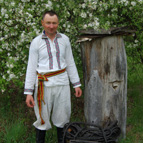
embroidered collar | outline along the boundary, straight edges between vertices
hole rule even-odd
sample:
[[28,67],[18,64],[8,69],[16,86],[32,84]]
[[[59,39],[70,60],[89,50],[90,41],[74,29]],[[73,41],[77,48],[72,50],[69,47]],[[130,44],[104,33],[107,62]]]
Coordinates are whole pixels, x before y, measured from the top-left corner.
[[[47,37],[45,33],[45,31],[43,31],[42,34],[42,39],[47,39]],[[61,38],[62,37],[60,33],[57,32],[56,37],[57,38]]]

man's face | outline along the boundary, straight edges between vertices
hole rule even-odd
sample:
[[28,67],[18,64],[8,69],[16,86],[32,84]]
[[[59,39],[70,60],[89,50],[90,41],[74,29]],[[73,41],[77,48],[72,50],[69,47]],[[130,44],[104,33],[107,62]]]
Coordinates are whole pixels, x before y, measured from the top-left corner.
[[55,35],[56,31],[57,33],[58,23],[59,25],[58,17],[55,15],[51,16],[48,14],[46,14],[44,18],[41,22],[43,27],[44,27],[45,32],[47,36],[50,35]]

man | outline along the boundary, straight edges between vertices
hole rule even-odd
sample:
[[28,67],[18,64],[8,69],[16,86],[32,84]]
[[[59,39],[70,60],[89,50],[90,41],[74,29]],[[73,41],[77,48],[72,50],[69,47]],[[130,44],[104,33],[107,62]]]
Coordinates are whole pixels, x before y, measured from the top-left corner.
[[[73,57],[70,43],[69,39],[66,35],[56,32],[59,24],[59,20],[57,14],[53,11],[46,11],[43,15],[41,23],[44,29],[42,34],[33,39],[30,46],[28,63],[26,75],[25,86],[24,94],[27,94],[26,101],[27,106],[34,108],[35,113],[38,120],[32,124],[36,127],[36,143],[44,143],[46,130],[51,128],[50,120],[50,116],[53,123],[57,128],[58,143],[62,142],[63,135],[62,133],[64,125],[70,120],[71,110],[70,91],[69,82],[69,78],[75,90],[75,96],[80,97],[82,93],[80,88],[81,84],[80,83],[79,78]],[[32,95],[33,93],[34,87],[35,85],[34,100]]]

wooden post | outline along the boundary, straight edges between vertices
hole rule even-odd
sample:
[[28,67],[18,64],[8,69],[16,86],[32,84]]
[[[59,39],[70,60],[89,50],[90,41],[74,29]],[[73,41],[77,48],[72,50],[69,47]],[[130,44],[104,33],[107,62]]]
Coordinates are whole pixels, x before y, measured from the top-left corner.
[[121,129],[121,133],[123,138],[125,137],[126,131],[127,97],[127,62],[125,49],[124,42],[122,36],[133,33],[134,31],[123,28],[115,28],[107,31],[102,31],[98,32],[93,30],[87,31],[81,31],[81,35],[79,41],[81,44],[82,52],[82,56],[84,75],[84,82],[85,86],[84,97],[84,102],[85,106],[84,109],[86,121],[89,123],[94,123],[102,126],[108,120],[114,121],[117,120],[118,124]]

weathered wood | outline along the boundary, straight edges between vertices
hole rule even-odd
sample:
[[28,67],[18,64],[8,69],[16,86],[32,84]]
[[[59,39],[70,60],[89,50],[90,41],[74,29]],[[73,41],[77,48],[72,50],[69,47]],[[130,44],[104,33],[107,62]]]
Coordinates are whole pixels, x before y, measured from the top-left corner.
[[108,30],[102,29],[101,29],[97,31],[92,29],[88,30],[81,30],[80,32],[80,36],[78,41],[83,40],[81,39],[86,37],[87,38],[94,38],[103,37],[117,35],[123,35],[121,36],[126,35],[130,35],[136,32],[134,31],[136,30],[132,30],[128,28],[130,27],[119,27],[115,28],[112,28]]
[[84,108],[86,121],[89,123],[93,123],[99,125],[103,125],[110,117],[111,121],[118,120],[120,129],[121,127],[122,137],[125,137],[126,130],[126,126],[127,98],[127,65],[126,54],[124,44],[124,40],[123,42],[122,36],[107,36],[109,37],[105,37],[94,39],[90,40],[92,41],[81,42],[82,52],[83,67],[84,73],[85,89],[84,94],[85,98],[85,106]]
[[[103,85],[101,80],[98,74],[98,71],[97,70],[93,70],[93,73],[92,73],[88,83],[85,84],[89,87],[85,88],[85,95],[89,95],[84,97],[86,102],[84,103],[86,108],[85,112],[85,116],[89,124],[90,123],[94,123],[92,124],[96,123],[98,126],[101,122],[102,118],[102,104],[103,98],[102,100],[103,96]],[[97,110],[94,110],[95,109]]]

